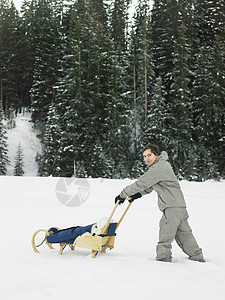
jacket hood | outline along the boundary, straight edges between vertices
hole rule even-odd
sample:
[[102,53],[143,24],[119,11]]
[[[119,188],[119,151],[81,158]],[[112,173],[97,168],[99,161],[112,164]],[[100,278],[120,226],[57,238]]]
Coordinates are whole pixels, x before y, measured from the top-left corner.
[[162,151],[158,158],[158,160],[166,160],[167,162],[168,158],[169,160],[168,155],[166,151]]
[[168,155],[166,151],[162,151],[160,155],[156,158],[155,162],[152,164],[152,166],[158,162],[159,161],[168,161],[169,157],[168,159]]

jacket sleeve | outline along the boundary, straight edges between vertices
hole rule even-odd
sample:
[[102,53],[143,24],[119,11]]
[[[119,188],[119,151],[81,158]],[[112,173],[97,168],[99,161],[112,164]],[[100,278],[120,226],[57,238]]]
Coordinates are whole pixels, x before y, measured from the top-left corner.
[[141,191],[142,196],[150,193],[153,191],[153,188],[151,187],[143,191]]
[[126,198],[139,192],[143,195],[147,194],[153,191],[152,185],[153,186],[161,180],[164,168],[162,168],[161,164],[157,164],[152,166],[148,171],[138,178],[135,182],[130,185],[126,186],[120,194],[121,198]]

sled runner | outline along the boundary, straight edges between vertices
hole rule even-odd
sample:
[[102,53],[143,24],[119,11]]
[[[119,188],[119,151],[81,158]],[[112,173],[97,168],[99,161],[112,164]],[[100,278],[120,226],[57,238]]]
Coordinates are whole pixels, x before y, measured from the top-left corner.
[[[35,232],[32,237],[32,244],[33,250],[37,253],[39,253],[38,248],[45,243],[50,249],[54,249],[52,245],[54,243],[60,244],[59,254],[62,255],[64,248],[68,245],[70,246],[71,250],[75,250],[75,246],[76,247],[84,248],[92,250],[92,258],[95,258],[98,252],[106,252],[107,248],[112,249],[114,248],[115,237],[116,235],[116,231],[130,207],[132,202],[128,204],[118,223],[112,223],[110,222],[115,211],[119,203],[119,199],[113,209],[105,225],[100,228],[96,232],[96,223],[85,226],[80,226],[72,227],[65,229],[61,230],[57,227],[52,227],[47,230],[43,229],[40,229]],[[38,244],[35,243],[35,240],[39,232],[44,232],[45,234],[43,241]]]

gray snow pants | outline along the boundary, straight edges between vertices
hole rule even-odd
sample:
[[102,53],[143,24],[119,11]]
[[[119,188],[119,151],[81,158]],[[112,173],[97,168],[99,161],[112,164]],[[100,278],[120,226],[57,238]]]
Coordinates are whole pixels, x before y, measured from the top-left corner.
[[163,215],[160,221],[159,241],[156,250],[157,255],[156,260],[163,261],[171,262],[172,260],[171,245],[175,238],[177,243],[184,253],[188,255],[190,260],[194,260],[199,261],[204,260],[203,256],[202,251],[199,247],[193,235],[191,228],[188,223],[188,214],[186,208],[168,208],[163,211]]

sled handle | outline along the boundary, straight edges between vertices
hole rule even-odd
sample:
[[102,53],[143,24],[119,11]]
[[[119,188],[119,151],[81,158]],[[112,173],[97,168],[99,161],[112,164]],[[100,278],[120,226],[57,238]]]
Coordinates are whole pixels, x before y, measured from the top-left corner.
[[[127,206],[123,214],[117,224],[115,231],[116,231],[122,221],[126,214],[128,210],[132,204],[132,202],[130,202]],[[126,199],[128,200],[132,199],[130,198]]]
[[[112,218],[113,214],[114,214],[117,207],[120,201],[121,200],[118,200],[115,205],[105,225],[103,229],[103,233],[104,235],[106,231]],[[118,223],[117,222],[116,231],[118,227],[126,214],[132,203],[133,202],[130,202],[125,210]],[[125,200],[129,200],[131,199],[130,197]]]
[[108,227],[112,217],[120,201],[118,200],[115,205],[106,223],[104,226],[102,233],[102,234],[106,234],[105,233]]

